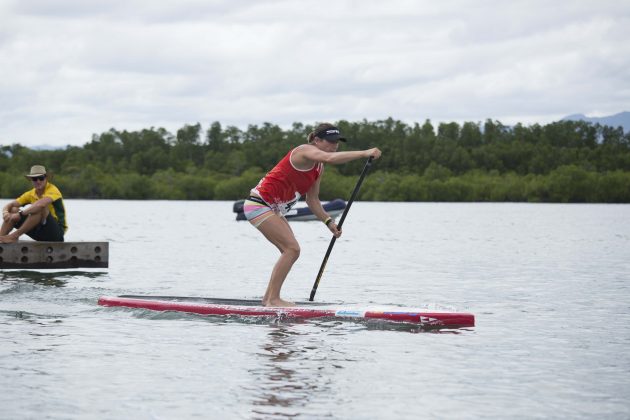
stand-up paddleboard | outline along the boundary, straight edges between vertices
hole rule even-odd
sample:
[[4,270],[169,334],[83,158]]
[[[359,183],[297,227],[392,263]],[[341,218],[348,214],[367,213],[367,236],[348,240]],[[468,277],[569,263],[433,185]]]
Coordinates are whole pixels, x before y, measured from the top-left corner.
[[294,307],[262,307],[259,300],[222,299],[189,297],[124,295],[115,297],[109,296],[99,297],[98,304],[102,306],[138,308],[159,311],[174,311],[210,315],[269,316],[292,318],[316,318],[365,319],[381,320],[391,322],[409,323],[427,327],[448,328],[474,327],[474,315],[469,313],[447,312],[397,307],[379,308],[358,308],[352,307],[342,308],[327,304],[311,303],[299,303]]

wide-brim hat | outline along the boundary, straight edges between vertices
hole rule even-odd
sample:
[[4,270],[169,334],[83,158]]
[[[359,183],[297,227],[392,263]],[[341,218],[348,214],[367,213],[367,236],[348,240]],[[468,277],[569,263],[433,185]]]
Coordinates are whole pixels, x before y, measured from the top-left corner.
[[331,126],[322,129],[315,133],[315,136],[321,139],[326,140],[337,141],[341,141],[346,142],[346,138],[343,136],[338,128],[333,126]]
[[36,177],[44,175],[46,175],[46,170],[44,166],[40,165],[35,165],[31,167],[30,172],[31,173],[24,175],[28,178]]

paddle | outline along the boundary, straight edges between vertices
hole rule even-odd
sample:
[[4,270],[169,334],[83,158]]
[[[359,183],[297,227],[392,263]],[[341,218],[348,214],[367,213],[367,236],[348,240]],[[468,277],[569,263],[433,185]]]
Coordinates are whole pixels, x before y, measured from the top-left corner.
[[[342,225],[353,202],[366,175],[372,163],[373,157],[369,157],[365,165],[358,181],[344,210],[340,219],[340,221],[337,225],[338,229],[341,229]],[[310,295],[309,301],[313,301],[320,281],[324,270],[331,252],[336,240],[336,236],[333,236],[330,243],[324,258],[318,274],[312,289]]]

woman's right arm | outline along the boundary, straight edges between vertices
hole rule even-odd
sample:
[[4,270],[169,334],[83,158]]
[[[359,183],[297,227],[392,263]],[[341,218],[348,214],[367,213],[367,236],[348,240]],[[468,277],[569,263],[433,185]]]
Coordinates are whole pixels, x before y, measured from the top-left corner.
[[381,152],[378,148],[374,148],[358,151],[327,152],[325,152],[315,147],[303,147],[300,154],[304,157],[312,161],[331,164],[343,164],[357,159],[373,157],[377,159],[381,156]]

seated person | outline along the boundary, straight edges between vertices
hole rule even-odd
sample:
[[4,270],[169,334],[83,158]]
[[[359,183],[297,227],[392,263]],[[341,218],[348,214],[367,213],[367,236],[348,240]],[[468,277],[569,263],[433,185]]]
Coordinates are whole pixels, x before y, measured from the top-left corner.
[[[16,242],[24,233],[36,241],[64,241],[64,235],[67,230],[66,215],[62,194],[57,187],[48,181],[45,167],[40,165],[33,165],[29,174],[25,175],[33,184],[34,188],[26,192],[3,207],[2,224],[0,231],[0,243],[9,243]],[[29,206],[21,209],[25,205]]]

